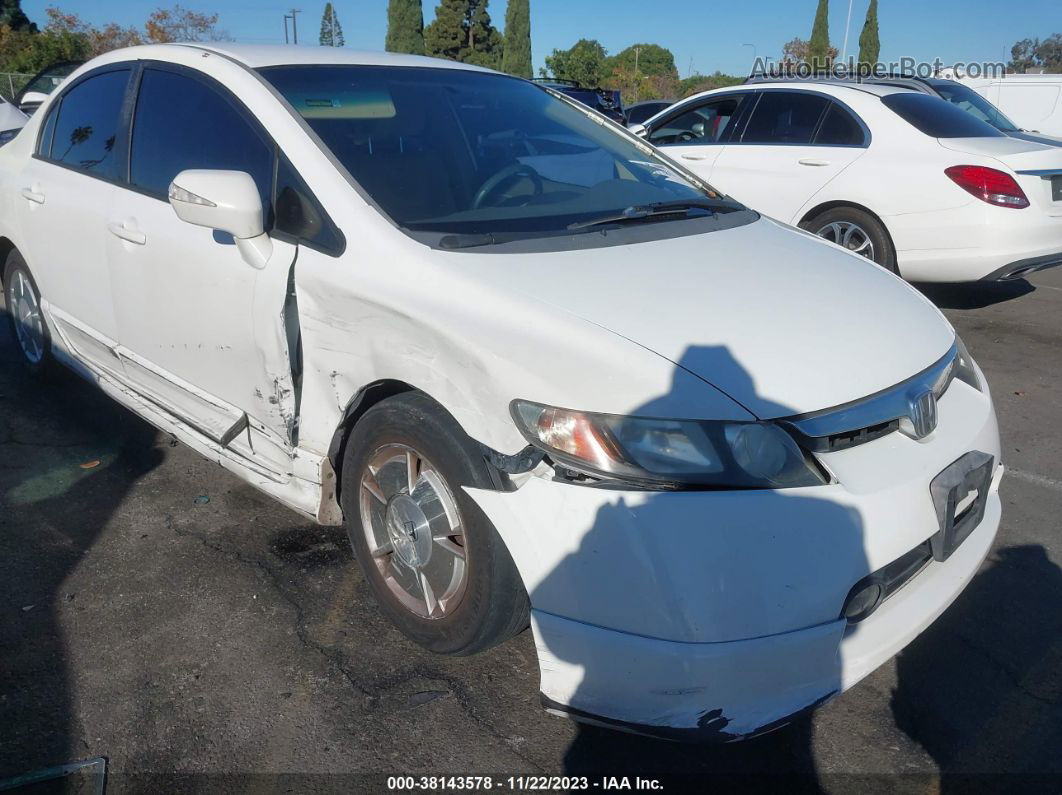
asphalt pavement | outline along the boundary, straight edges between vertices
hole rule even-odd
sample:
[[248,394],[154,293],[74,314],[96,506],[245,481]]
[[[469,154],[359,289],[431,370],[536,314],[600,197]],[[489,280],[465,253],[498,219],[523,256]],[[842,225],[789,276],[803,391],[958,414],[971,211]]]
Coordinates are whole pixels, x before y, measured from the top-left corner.
[[1062,787],[1062,268],[1006,285],[924,287],[955,325],[991,381],[1004,443],[1003,526],[993,552],[969,588],[941,618],[894,660],[809,718],[757,740],[717,747],[683,746],[579,726],[540,709],[535,648],[529,632],[471,659],[437,657],[408,642],[377,613],[341,528],[318,528],[165,437],[72,375],[45,386],[22,375],[5,321],[0,348],[0,779],[100,755],[108,760],[108,791],[386,791],[388,775],[537,775],[638,776],[688,784],[725,776],[731,782],[801,785],[812,790],[937,792],[969,788]]

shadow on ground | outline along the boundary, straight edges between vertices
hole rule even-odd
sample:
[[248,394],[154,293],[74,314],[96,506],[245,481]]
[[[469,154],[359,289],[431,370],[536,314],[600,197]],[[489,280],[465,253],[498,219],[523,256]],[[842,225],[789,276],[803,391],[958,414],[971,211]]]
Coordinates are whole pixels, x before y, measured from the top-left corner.
[[94,755],[84,741],[74,697],[76,673],[69,669],[70,650],[66,646],[59,611],[77,614],[79,599],[91,603],[92,595],[75,593],[64,586],[68,575],[78,566],[139,478],[159,464],[164,454],[156,446],[156,431],[72,374],[62,372],[45,383],[28,377],[17,362],[6,315],[0,313],[0,586],[0,609],[5,617],[0,625],[0,779]]
[[957,309],[964,310],[979,309],[1019,298],[1035,291],[1036,287],[1023,278],[1010,281],[1000,282],[978,282],[949,284],[925,283],[914,285],[940,309]]

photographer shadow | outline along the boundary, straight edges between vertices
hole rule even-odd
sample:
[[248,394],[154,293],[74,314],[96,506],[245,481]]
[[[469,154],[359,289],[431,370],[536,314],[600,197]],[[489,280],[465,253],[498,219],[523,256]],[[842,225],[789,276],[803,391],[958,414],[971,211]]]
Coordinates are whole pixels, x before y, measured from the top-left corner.
[[[744,787],[761,778],[765,787],[777,786],[782,775],[788,788],[818,789],[809,711],[841,689],[840,643],[846,626],[838,619],[849,588],[869,572],[861,515],[856,510],[809,494],[807,489],[721,492],[715,497],[686,493],[621,491],[597,512],[578,549],[564,557],[530,593],[535,611],[578,618],[602,613],[600,604],[614,605],[615,626],[646,625],[658,614],[661,635],[623,635],[608,652],[579,633],[541,632],[538,642],[545,647],[543,693],[551,704],[546,671],[561,668],[580,681],[570,696],[552,705],[582,721],[564,759],[565,774],[654,777],[677,784],[703,783],[706,777],[739,778]],[[828,636],[809,652],[798,642],[752,660],[748,671],[725,659],[699,666],[662,660],[657,670],[641,661],[651,637],[690,641],[665,634],[675,627],[689,627],[696,652],[719,643],[778,634],[815,625],[829,625]],[[676,367],[669,392],[626,413],[632,416],[674,417],[675,405],[695,403],[711,387],[690,374],[707,372],[733,396],[756,395],[754,379],[724,346],[689,348]],[[757,397],[753,401],[762,415],[792,416],[796,409]],[[585,582],[593,582],[597,591],[586,605],[571,600]],[[709,606],[713,603],[740,606],[740,616],[727,616]],[[605,714],[612,729],[584,722]],[[761,691],[773,687],[778,695],[764,699]],[[618,731],[614,728],[646,732],[654,736]],[[751,554],[758,556],[756,566],[747,566]],[[836,571],[849,572],[850,578],[837,578]]]

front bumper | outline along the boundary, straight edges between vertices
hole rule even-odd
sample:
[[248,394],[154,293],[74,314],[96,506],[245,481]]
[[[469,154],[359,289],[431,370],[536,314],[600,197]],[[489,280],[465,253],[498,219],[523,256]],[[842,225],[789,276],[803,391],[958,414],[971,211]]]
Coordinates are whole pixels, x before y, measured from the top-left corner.
[[991,494],[982,523],[945,563],[933,562],[864,621],[853,625],[840,620],[792,632],[741,641],[697,644],[671,642],[609,630],[533,610],[532,620],[542,673],[542,692],[547,708],[583,721],[668,739],[696,741],[729,741],[763,734],[848,689],[890,659],[934,621],[971,581],[990,549],[1001,517],[998,493]]
[[973,577],[992,544],[1000,519],[997,467],[978,526],[946,562],[932,562],[859,625],[837,619],[852,585],[923,543],[938,531],[939,523],[929,485],[936,475],[970,450],[979,450],[1000,461],[998,431],[990,397],[957,381],[940,400],[937,430],[919,442],[896,433],[863,445],[819,456],[839,482],[819,487],[778,491],[657,493],[589,488],[532,478],[513,493],[468,490],[504,539],[528,590],[541,673],[541,690],[548,706],[583,719],[660,736],[731,740],[759,733],[851,686],[892,656],[934,620]]

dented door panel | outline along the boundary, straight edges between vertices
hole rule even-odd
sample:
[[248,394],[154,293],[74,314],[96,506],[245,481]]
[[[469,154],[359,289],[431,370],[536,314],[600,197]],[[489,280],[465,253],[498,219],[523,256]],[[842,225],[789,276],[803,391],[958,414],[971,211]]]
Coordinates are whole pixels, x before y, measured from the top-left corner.
[[107,246],[118,321],[120,349],[131,386],[213,440],[227,445],[244,431],[256,462],[278,473],[290,473],[290,458],[296,431],[296,392],[286,324],[289,284],[297,247],[284,241],[273,241],[272,256],[263,270],[248,266],[229,237],[181,222],[166,202],[124,190],[118,210],[125,222],[145,235],[141,246],[109,234]]

